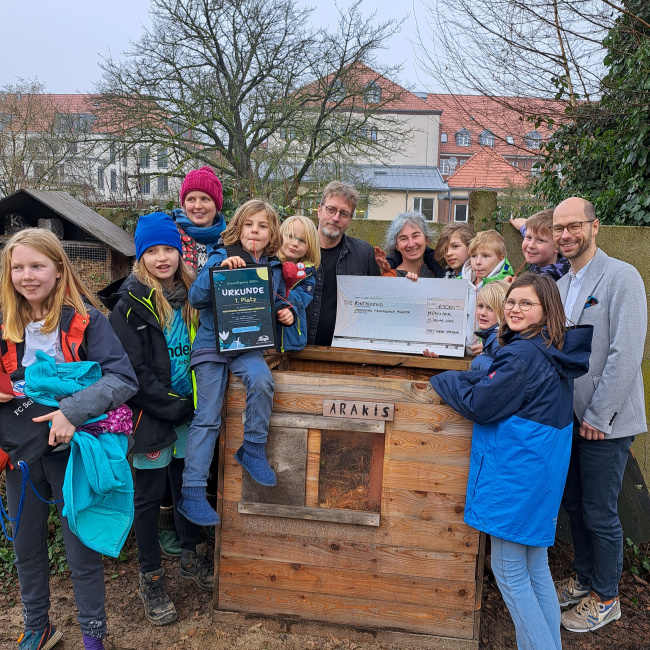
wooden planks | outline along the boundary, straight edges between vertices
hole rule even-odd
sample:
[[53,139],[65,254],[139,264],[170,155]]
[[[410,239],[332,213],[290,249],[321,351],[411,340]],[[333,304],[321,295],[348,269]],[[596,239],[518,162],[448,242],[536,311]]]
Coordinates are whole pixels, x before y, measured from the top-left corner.
[[[240,381],[231,377],[226,425],[218,606],[238,611],[404,631],[466,640],[478,638],[476,607],[481,607],[476,588],[477,557],[481,549],[481,535],[462,522],[473,426],[443,403],[428,382],[392,376],[362,377],[340,373],[340,366],[355,369],[354,363],[343,362],[327,363],[325,357],[299,362],[318,364],[319,373],[288,371],[295,359],[292,354],[274,371],[275,391],[270,439],[289,430],[301,431],[305,446],[298,454],[290,443],[282,453],[299,456],[305,473],[300,475],[304,490],[290,502],[283,498],[271,505],[248,499],[242,492],[242,470],[232,457],[242,440],[246,389]],[[380,517],[377,513],[319,508],[318,490],[322,430],[352,431],[360,424],[373,434],[371,471],[379,488],[373,498],[380,501]],[[394,422],[323,417],[323,404],[329,401],[394,403]],[[388,369],[418,376],[423,368],[402,368],[398,364]],[[356,525],[372,516],[379,526]]]

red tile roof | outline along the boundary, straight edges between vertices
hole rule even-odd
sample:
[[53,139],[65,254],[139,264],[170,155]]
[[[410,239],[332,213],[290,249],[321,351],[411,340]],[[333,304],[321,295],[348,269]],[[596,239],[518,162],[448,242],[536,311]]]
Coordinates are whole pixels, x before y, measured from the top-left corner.
[[503,189],[510,186],[525,187],[531,179],[515,168],[502,156],[490,147],[481,147],[479,152],[475,153],[468,161],[447,178],[447,182],[450,188],[487,189]]
[[[491,97],[467,95],[427,94],[427,103],[433,108],[441,110],[440,133],[447,133],[447,143],[440,143],[440,154],[446,157],[451,154],[462,155],[470,155],[480,151],[479,136],[483,130],[490,130],[495,136],[495,148],[501,155],[524,156],[538,155],[538,151],[527,147],[524,138],[527,133],[537,130],[544,140],[552,133],[545,123],[536,128],[534,122],[527,119],[531,115],[546,115],[553,118],[556,123],[564,120],[564,103],[552,100],[529,98]],[[456,146],[455,134],[463,128],[469,130],[471,135],[471,145],[467,147]],[[514,144],[508,144],[506,136],[513,136]]]

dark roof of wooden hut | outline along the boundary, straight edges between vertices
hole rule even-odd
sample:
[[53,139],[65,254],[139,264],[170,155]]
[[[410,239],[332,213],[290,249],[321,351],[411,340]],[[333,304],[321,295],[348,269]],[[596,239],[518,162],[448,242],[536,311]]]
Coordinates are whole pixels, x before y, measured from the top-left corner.
[[12,213],[21,214],[30,226],[37,227],[39,218],[61,218],[64,222],[65,240],[100,241],[125,257],[135,257],[135,247],[133,237],[107,219],[65,192],[45,190],[23,189],[0,200],[0,219]]

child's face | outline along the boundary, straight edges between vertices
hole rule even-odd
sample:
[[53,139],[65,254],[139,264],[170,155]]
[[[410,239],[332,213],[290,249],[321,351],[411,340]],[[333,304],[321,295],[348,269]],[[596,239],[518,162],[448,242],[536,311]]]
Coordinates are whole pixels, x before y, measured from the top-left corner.
[[542,321],[543,317],[543,309],[539,303],[539,299],[534,289],[530,286],[524,286],[513,289],[506,300],[504,308],[505,319],[510,330],[517,332],[521,332]]
[[448,266],[457,272],[459,272],[469,257],[468,247],[462,240],[458,234],[453,234],[450,238],[445,253],[445,260]]
[[542,234],[527,230],[522,245],[522,249],[527,263],[543,267],[555,262],[557,258],[557,251],[551,234]]
[[34,317],[38,319],[43,318],[46,314],[42,312],[42,307],[54,289],[57,279],[61,277],[61,272],[56,263],[47,256],[24,245],[18,245],[11,251],[11,278],[15,290],[27,300]]
[[212,198],[207,194],[201,191],[192,191],[186,195],[183,207],[187,216],[196,226],[203,227],[208,227],[212,225],[217,212],[216,204]]
[[498,323],[496,316],[492,308],[484,301],[479,299],[476,305],[476,321],[478,329],[482,330],[486,330]]
[[471,266],[475,273],[478,280],[482,280],[489,276],[498,263],[504,259],[503,255],[499,256],[495,253],[486,249],[477,249],[471,256]]
[[179,266],[180,260],[180,256],[179,252],[175,247],[162,245],[157,245],[147,249],[143,254],[141,260],[148,272],[160,282],[163,287],[170,288],[174,285],[174,277]]
[[302,261],[307,254],[308,244],[305,235],[305,231],[303,223],[298,220],[294,220],[282,234],[283,241],[281,250],[286,261],[296,263]]
[[270,226],[268,217],[265,211],[261,211],[248,217],[243,223],[239,239],[243,248],[255,258],[259,257],[269,243],[270,239]]

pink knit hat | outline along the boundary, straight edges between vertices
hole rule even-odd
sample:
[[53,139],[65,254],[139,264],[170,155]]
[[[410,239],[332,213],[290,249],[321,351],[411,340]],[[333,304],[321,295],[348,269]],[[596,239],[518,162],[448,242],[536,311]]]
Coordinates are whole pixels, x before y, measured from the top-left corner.
[[186,176],[181,186],[180,195],[181,206],[183,206],[185,198],[191,191],[200,191],[206,193],[212,198],[216,205],[217,213],[221,211],[223,204],[223,193],[222,184],[212,169],[208,166],[204,166],[199,169],[190,171]]

